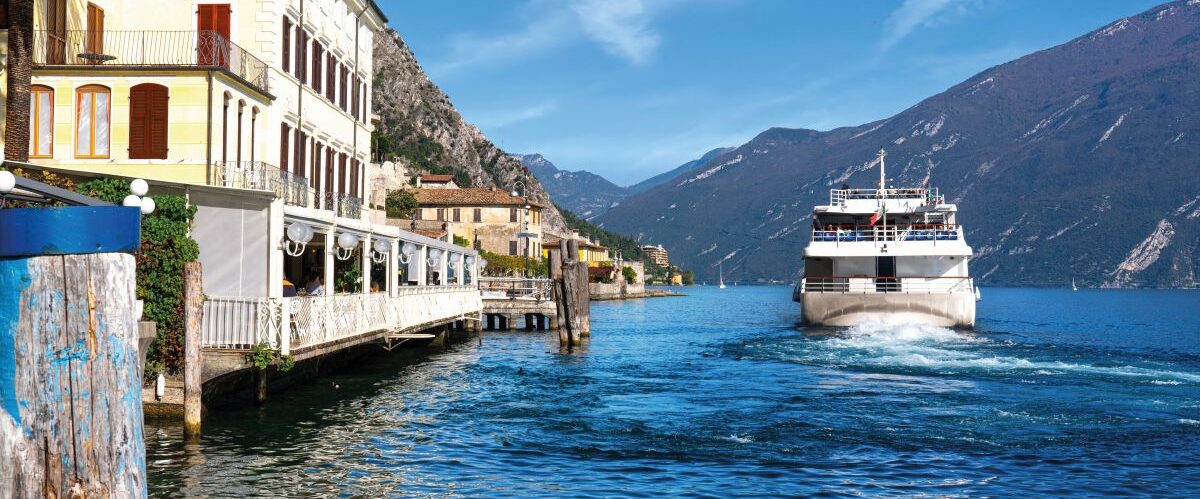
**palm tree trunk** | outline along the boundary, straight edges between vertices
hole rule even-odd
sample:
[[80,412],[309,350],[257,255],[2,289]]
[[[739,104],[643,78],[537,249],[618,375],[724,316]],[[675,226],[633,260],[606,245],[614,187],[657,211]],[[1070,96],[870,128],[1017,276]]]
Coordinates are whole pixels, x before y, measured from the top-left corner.
[[32,70],[33,8],[34,0],[9,0],[8,54],[7,67],[7,92],[5,126],[5,143],[4,158],[8,160],[28,161],[30,142],[30,90]]

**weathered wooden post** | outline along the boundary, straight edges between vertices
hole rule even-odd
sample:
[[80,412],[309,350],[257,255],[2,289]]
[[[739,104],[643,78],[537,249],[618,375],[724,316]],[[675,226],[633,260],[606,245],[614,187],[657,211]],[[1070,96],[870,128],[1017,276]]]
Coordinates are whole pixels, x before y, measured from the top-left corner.
[[556,308],[556,323],[561,346],[569,346],[569,334],[567,328],[565,301],[563,289],[563,256],[566,251],[566,243],[564,239],[557,248],[549,248],[549,273],[551,281],[552,295]]
[[138,308],[135,293],[135,260],[132,254],[140,246],[140,216],[138,208],[107,206],[0,209],[0,497],[144,497],[147,491],[138,345]]
[[201,348],[202,317],[203,309],[202,270],[200,262],[187,262],[184,266],[185,353],[184,379],[184,428],[185,438],[194,439],[200,437],[202,404],[202,370],[203,364]]

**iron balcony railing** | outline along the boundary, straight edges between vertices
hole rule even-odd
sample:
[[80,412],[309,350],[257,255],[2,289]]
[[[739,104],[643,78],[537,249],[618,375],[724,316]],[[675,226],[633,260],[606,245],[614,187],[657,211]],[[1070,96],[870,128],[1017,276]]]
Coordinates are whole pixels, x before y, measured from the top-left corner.
[[318,197],[319,204],[315,208],[334,211],[337,216],[347,218],[361,218],[362,206],[362,201],[360,198],[343,193],[337,192],[322,192]]
[[310,192],[307,179],[260,161],[244,161],[240,162],[215,162],[209,173],[208,185],[233,188],[262,190],[274,192],[278,198],[282,198],[287,205],[309,207]]
[[814,228],[812,232],[812,242],[850,243],[857,242],[866,242],[931,241],[936,245],[938,241],[958,241],[962,239],[961,232],[961,226],[946,224],[917,224],[911,225],[889,226],[885,228],[879,225],[873,226],[845,226]]
[[973,293],[973,278],[968,276],[956,276],[950,277],[928,276],[829,276],[827,277],[806,277],[801,281],[800,292],[805,293],[873,294],[880,293],[921,294],[940,294]]
[[265,92],[269,92],[268,65],[215,31],[154,31],[146,30],[93,32],[84,30],[72,30],[61,32],[39,30],[34,32],[33,64],[47,66],[90,66],[207,67],[225,70]]

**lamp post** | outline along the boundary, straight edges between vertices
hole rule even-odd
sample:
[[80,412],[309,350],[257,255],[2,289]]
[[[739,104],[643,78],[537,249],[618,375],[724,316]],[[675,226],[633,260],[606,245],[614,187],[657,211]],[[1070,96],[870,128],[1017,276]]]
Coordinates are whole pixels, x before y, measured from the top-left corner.
[[[524,257],[523,274],[523,278],[528,279],[529,251],[529,247],[532,239],[537,238],[537,234],[530,230],[531,217],[530,213],[531,205],[528,200],[527,183],[527,177],[524,176],[514,182],[513,196],[522,198],[524,202],[524,212],[523,223],[520,231],[517,235],[519,239],[524,239],[523,252]],[[521,189],[520,194],[518,194],[517,186]]]

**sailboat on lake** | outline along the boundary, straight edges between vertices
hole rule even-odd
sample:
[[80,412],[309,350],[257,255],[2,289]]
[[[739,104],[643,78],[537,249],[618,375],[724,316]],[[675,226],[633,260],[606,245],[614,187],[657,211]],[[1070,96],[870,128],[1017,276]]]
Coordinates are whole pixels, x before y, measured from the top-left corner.
[[723,280],[723,263],[722,261],[719,265],[719,289],[725,289],[726,287]]

